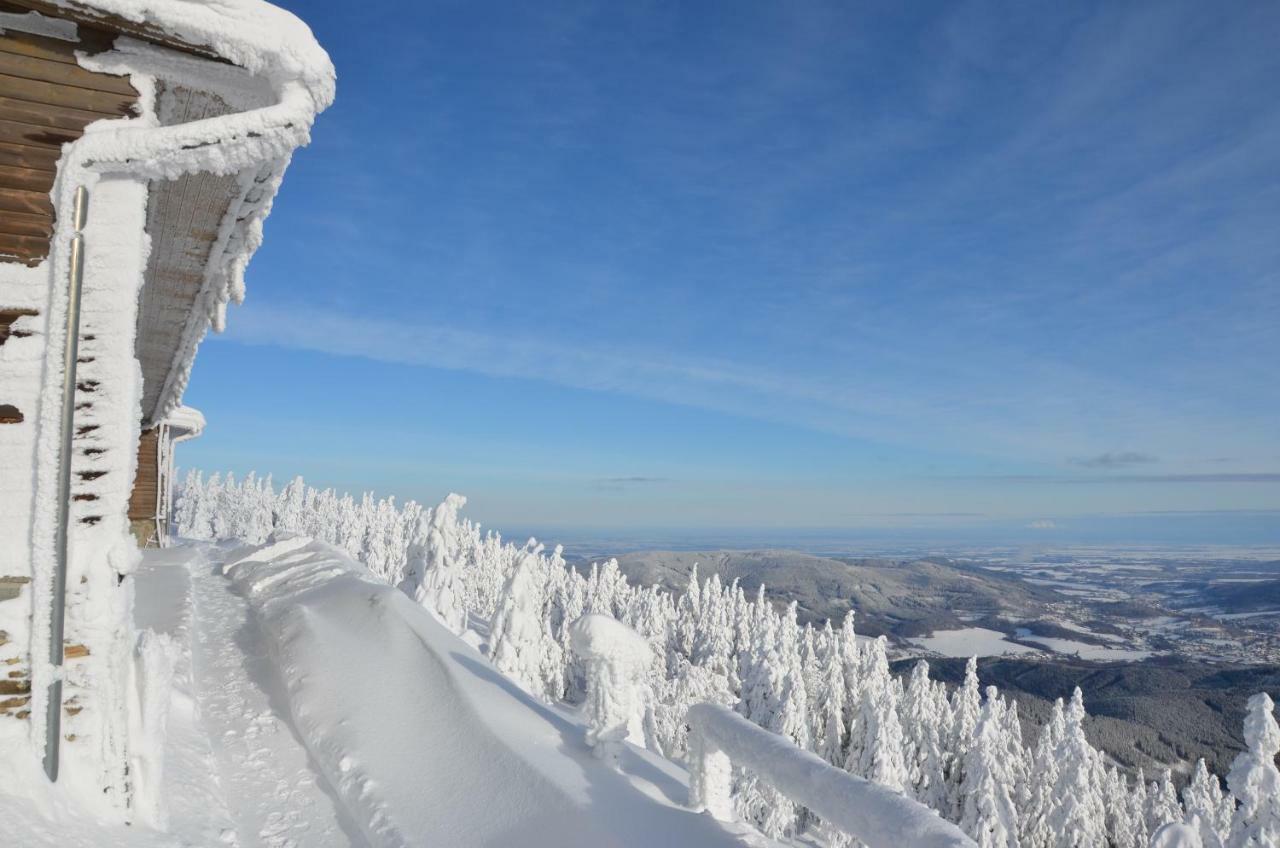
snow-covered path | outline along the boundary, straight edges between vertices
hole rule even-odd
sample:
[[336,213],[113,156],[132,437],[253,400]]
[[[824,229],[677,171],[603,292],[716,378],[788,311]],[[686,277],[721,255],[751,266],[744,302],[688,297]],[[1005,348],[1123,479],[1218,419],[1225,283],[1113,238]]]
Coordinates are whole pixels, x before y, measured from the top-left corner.
[[285,718],[288,714],[277,677],[266,658],[264,644],[246,603],[222,574],[216,557],[199,556],[188,563],[193,611],[192,668],[199,715],[211,745],[218,778],[228,807],[233,810],[238,843],[246,848],[319,848],[365,844],[356,829],[344,822],[340,807],[326,790],[323,778],[312,768],[308,753]]

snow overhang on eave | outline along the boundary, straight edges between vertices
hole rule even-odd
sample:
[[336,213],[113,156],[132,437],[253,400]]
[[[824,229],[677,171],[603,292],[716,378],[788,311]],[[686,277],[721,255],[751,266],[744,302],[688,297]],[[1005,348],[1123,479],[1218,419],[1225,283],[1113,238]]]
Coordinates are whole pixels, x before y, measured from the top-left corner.
[[171,411],[162,422],[169,427],[171,436],[174,441],[183,441],[199,437],[202,433],[206,424],[206,420],[201,412],[193,407],[179,406]]

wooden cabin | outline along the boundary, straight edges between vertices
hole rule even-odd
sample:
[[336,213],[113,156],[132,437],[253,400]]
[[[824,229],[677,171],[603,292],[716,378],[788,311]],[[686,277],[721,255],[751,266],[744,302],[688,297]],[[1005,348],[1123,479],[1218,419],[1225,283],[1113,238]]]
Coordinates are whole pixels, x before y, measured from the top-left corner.
[[307,142],[314,118],[334,97],[333,67],[303,22],[261,0],[224,0],[206,5],[176,0],[0,0],[0,671],[0,768],[11,775],[42,774],[83,785],[77,796],[102,798],[103,812],[128,819],[134,779],[126,763],[141,750],[131,718],[137,677],[130,583],[140,544],[160,544],[166,538],[174,444],[199,433],[204,419],[181,403],[198,345],[209,328],[222,329],[227,304],[242,299],[244,268],[261,240],[262,226],[294,149]]

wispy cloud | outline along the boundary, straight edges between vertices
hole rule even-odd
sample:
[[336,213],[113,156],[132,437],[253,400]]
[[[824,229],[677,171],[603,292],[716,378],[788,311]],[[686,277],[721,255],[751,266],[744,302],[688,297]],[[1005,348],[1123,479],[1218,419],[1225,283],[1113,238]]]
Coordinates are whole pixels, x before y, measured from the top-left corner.
[[1109,452],[1086,458],[1072,458],[1068,460],[1071,464],[1089,468],[1097,468],[1110,469],[1158,462],[1158,458],[1148,454],[1136,452]]
[[672,482],[670,478],[649,476],[621,476],[601,478],[594,481],[593,488],[604,491],[621,491],[640,486],[647,486]]
[[[679,404],[889,444],[952,449],[960,443],[979,456],[1047,461],[1065,447],[1087,448],[1106,435],[1142,437],[1179,449],[1194,441],[1225,440],[1229,431],[1247,448],[1248,421],[1221,419],[1162,395],[1147,396],[1132,386],[1042,363],[1012,361],[1008,368],[1025,370],[1017,382],[975,390],[988,368],[983,362],[946,362],[945,378],[915,383],[908,392],[874,359],[852,361],[841,370],[811,368],[806,361],[763,364],[741,355],[719,358],[652,346],[642,336],[627,342],[534,333],[522,328],[490,332],[420,320],[411,322],[353,315],[347,310],[253,302],[233,315],[224,338],[241,343],[272,346],[493,376],[544,381],[551,384]],[[914,354],[906,348],[888,353],[899,360],[893,371],[926,372],[944,368],[926,353]],[[1117,466],[1135,460],[1136,454],[1100,454]],[[1059,388],[1050,395],[1041,388],[1048,381]],[[1265,444],[1269,436],[1259,432],[1254,441]]]
[[1135,484],[1233,484],[1237,483],[1256,484],[1271,484],[1280,483],[1280,472],[1258,472],[1254,473],[1153,474],[1147,475],[1130,474],[1114,475],[1079,475],[1075,476],[1059,475],[984,475],[949,478],[951,479],[1015,483],[1036,483],[1078,485]]
[[1051,529],[1056,529],[1057,525],[1053,520],[1043,519],[1033,521],[1026,525],[1028,529],[1036,529],[1040,530]]

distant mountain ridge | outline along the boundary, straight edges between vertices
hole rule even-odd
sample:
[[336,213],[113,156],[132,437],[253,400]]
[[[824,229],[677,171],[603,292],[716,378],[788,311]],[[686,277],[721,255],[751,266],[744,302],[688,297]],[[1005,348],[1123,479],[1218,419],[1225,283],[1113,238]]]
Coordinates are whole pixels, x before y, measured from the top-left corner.
[[774,603],[797,602],[800,622],[841,621],[848,610],[856,610],[858,632],[868,636],[887,635],[903,638],[957,626],[990,616],[1036,619],[1042,616],[1048,604],[1061,599],[1055,591],[1030,584],[1018,578],[937,559],[896,560],[872,558],[833,558],[786,550],[722,551],[695,552],[679,551],[640,551],[617,556],[618,565],[627,577],[644,585],[657,585],[674,592],[684,592],[695,563],[701,580],[716,574],[726,584],[737,578],[744,590],[753,594],[763,582]]

